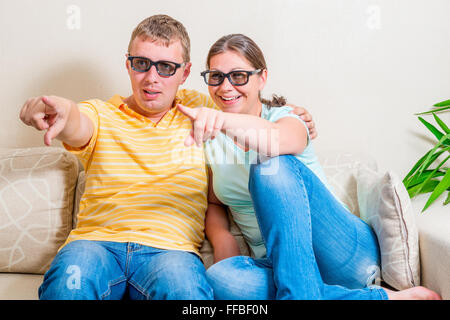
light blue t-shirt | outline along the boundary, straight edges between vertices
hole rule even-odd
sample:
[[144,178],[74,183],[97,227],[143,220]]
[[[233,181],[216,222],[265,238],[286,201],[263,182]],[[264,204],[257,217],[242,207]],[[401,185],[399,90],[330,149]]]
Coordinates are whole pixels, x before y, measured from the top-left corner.
[[[246,152],[235,144],[232,139],[224,134],[220,133],[214,140],[210,140],[205,143],[205,152],[206,160],[212,171],[213,175],[212,181],[214,190],[216,196],[223,204],[228,206],[234,220],[241,230],[245,239],[248,243],[254,257],[259,258],[266,256],[266,249],[257,222],[250,194],[248,190],[249,173],[251,164],[257,163],[257,152],[253,150]],[[295,156],[313,171],[332,192],[332,190],[327,181],[324,173],[314,152],[308,133],[308,143],[306,147],[302,153]],[[275,122],[284,117],[292,117],[298,119],[305,127],[308,132],[308,129],[304,121],[294,114],[288,113],[293,109],[287,106],[269,108],[263,104],[262,109],[261,117],[272,122]]]

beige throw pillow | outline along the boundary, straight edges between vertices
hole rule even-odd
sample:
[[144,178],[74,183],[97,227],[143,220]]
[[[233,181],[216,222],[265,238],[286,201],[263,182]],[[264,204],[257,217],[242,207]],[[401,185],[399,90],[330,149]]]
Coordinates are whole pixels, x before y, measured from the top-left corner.
[[343,150],[327,150],[324,152],[319,152],[318,157],[327,179],[329,185],[332,189],[333,194],[342,202],[346,205],[350,212],[359,217],[359,209],[357,195],[357,185],[356,178],[359,167],[366,167],[371,170],[376,171],[377,167],[376,161],[368,155],[354,150],[349,151]]
[[383,280],[395,289],[401,290],[415,286],[420,285],[420,270],[419,253],[418,230],[415,221],[415,217],[407,190],[397,175],[392,172],[383,174],[363,168],[358,171],[357,182],[357,189],[360,217],[373,228],[377,236],[380,247],[381,257],[381,271]]
[[0,150],[0,272],[34,273],[39,274],[45,273],[57,252],[58,248],[63,244],[72,228],[72,216],[75,188],[78,175],[78,163],[77,158],[60,148],[48,147],[31,148]]

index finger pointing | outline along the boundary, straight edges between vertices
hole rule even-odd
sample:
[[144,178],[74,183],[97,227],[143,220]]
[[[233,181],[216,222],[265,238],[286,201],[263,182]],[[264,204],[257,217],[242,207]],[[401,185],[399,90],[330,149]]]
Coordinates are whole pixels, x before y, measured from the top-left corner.
[[190,118],[190,119],[195,120],[198,114],[198,110],[197,110],[193,108],[186,107],[180,104],[177,104],[177,108],[184,114]]
[[41,101],[45,104],[45,114],[55,114],[57,105],[55,101],[50,97],[46,96],[41,97]]

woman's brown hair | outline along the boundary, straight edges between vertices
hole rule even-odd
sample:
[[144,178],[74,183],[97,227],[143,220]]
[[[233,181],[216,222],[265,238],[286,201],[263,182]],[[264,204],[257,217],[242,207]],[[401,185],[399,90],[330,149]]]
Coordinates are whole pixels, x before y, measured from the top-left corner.
[[[262,51],[254,41],[248,37],[242,34],[231,34],[222,37],[213,44],[210,49],[207,58],[207,69],[211,68],[209,64],[212,57],[221,53],[231,50],[240,54],[256,69],[267,69],[266,62]],[[261,102],[269,107],[276,107],[283,106],[286,104],[286,100],[283,96],[272,95],[272,100],[263,99],[259,92],[259,98]]]

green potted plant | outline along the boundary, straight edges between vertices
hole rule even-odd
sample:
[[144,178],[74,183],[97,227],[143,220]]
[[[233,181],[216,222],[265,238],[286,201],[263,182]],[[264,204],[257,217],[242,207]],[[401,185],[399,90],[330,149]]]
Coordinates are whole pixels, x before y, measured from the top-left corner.
[[[435,114],[438,112],[445,112],[450,111],[450,100],[447,100],[434,104],[432,110],[416,114],[418,118],[433,135],[437,139],[437,143],[422,157],[416,163],[403,180],[403,182],[411,198],[419,194],[427,193],[431,193],[422,211],[426,210],[442,193],[447,192],[447,196],[444,201],[444,205],[450,203],[450,169],[445,165],[450,158],[450,128]],[[419,115],[432,114],[436,122],[440,129],[425,120]]]

